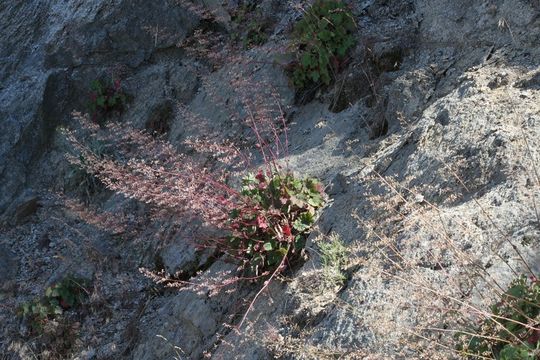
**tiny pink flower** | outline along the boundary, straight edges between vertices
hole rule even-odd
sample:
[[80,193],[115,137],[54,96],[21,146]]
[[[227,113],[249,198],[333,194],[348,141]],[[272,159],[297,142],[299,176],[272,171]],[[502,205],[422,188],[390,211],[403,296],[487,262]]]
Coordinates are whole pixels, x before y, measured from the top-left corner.
[[257,218],[257,226],[262,229],[267,229],[268,227],[268,225],[264,216],[263,215],[259,215]]

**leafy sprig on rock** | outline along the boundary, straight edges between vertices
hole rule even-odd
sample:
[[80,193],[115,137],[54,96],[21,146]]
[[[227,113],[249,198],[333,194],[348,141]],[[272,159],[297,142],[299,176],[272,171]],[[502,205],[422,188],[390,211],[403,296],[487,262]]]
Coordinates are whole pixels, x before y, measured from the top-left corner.
[[353,32],[355,28],[355,22],[351,12],[340,0],[317,0],[306,10],[302,19],[295,25],[293,33],[294,43],[298,50],[296,54],[296,61],[291,72],[291,78],[295,88],[301,89],[320,84],[328,85],[342,66],[348,52],[355,43]]
[[234,209],[230,216],[230,227],[233,233],[228,238],[226,243],[232,252],[241,257],[248,268],[257,275],[280,266],[285,256],[289,262],[299,255],[305,244],[306,237],[318,216],[320,210],[324,205],[326,196],[321,185],[316,179],[310,178],[298,179],[290,173],[277,172],[266,174],[260,170],[257,174],[250,174],[243,179],[242,195],[247,197],[252,206],[241,209]]

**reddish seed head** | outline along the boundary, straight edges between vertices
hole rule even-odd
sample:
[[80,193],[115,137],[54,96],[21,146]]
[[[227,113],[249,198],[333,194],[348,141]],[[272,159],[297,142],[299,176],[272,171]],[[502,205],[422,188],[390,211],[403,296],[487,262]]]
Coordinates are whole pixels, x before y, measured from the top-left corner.
[[286,237],[290,237],[291,235],[291,229],[288,225],[284,225],[282,228],[283,233]]
[[262,171],[260,169],[255,177],[260,183],[266,182],[264,181],[266,180],[264,175]]

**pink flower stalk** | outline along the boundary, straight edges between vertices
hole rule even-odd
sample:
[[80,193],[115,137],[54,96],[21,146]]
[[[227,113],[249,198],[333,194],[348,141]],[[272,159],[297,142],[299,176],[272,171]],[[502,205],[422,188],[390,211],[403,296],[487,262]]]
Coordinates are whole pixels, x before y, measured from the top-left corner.
[[[249,159],[231,142],[215,143],[211,144],[207,141],[188,139],[186,144],[196,150],[211,153],[218,162],[210,168],[177,152],[171,144],[153,137],[143,131],[134,129],[124,124],[109,123],[104,130],[79,113],[74,113],[74,118],[81,124],[81,130],[66,133],[78,155],[70,158],[70,160],[98,178],[110,190],[151,205],[172,210],[179,216],[196,216],[202,219],[205,224],[232,233],[244,227],[242,218],[252,217],[258,219],[256,225],[266,230],[270,225],[257,205],[227,184],[227,179],[233,176],[239,177],[239,173],[230,172],[231,165],[244,164],[244,169]],[[110,156],[98,156],[84,144],[90,138],[109,144],[114,153]],[[263,172],[259,171],[256,176],[264,188],[266,178]],[[237,210],[241,215],[237,221],[230,221],[230,213]],[[263,131],[264,123],[259,121],[257,127],[259,132]],[[219,243],[214,239],[215,246],[220,247]]]

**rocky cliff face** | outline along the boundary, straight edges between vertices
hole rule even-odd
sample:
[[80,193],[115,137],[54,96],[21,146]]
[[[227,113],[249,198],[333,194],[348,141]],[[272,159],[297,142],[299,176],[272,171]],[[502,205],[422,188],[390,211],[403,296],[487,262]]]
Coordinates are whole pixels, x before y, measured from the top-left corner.
[[[540,273],[539,177],[540,139],[540,4],[534,0],[450,1],[394,1],[370,0],[353,2],[358,42],[350,62],[331,87],[313,94],[313,101],[298,106],[279,60],[289,40],[290,25],[300,13],[279,1],[256,1],[270,25],[268,43],[246,50],[231,47],[230,35],[242,29],[231,17],[245,2],[204,2],[203,6],[190,9],[185,1],[33,1],[1,4],[0,91],[0,260],[0,320],[0,353],[19,358],[135,359],[204,358],[242,359],[347,357],[352,358],[451,358],[456,355],[432,341],[418,341],[410,329],[452,326],[444,317],[434,316],[427,307],[445,301],[413,283],[427,283],[448,296],[466,292],[472,302],[489,289],[482,279],[471,280],[466,264],[479,261],[487,273],[507,285],[514,270],[524,266],[514,247]],[[286,281],[275,281],[256,303],[240,333],[230,329],[258,287],[246,283],[231,293],[212,295],[159,288],[139,272],[139,267],[185,273],[200,282],[235,267],[220,260],[213,262],[186,242],[198,224],[155,221],[146,207],[100,189],[88,193],[63,156],[70,150],[56,128],[70,125],[72,110],[86,111],[90,81],[102,77],[119,79],[130,98],[121,120],[161,133],[182,152],[186,136],[249,137],[249,131],[233,117],[239,78],[251,79],[254,93],[260,88],[276,88],[290,120],[288,164],[294,171],[322,178],[332,199],[308,245],[309,260]],[[20,304],[37,296],[68,273],[94,279],[88,306],[71,321],[69,328],[58,327],[36,338],[14,312]],[[321,285],[321,261],[315,246],[317,235],[337,234],[352,250],[344,284],[330,290]],[[228,59],[206,57],[199,33],[208,34],[212,52]],[[180,110],[186,108],[202,117],[201,123],[188,123]],[[57,192],[82,199],[88,206],[67,203]],[[111,229],[106,220],[115,217],[124,227]],[[463,257],[456,256],[449,248],[458,248]]]
[[[158,5],[145,2],[120,2],[116,3],[84,2],[41,2],[37,1],[12,5],[2,4],[2,13],[6,20],[2,25],[3,38],[1,51],[2,65],[2,108],[2,146],[1,150],[3,187],[0,202],[0,210],[4,211],[19,193],[33,184],[28,174],[37,167],[44,154],[50,151],[56,127],[66,124],[72,110],[87,110],[89,82],[101,76],[127,72],[131,75],[135,72],[146,78],[132,78],[129,85],[138,88],[142,82],[148,84],[151,76],[162,83],[152,82],[154,102],[163,101],[165,91],[171,87],[178,98],[187,99],[194,88],[181,65],[181,51],[176,47],[195,26],[198,18],[191,16],[181,7],[164,2]],[[167,56],[174,57],[176,61],[159,59]],[[176,80],[180,76],[183,80],[181,85]],[[169,70],[174,62],[174,70]],[[175,84],[167,84],[171,79]],[[148,102],[145,107],[153,106]],[[180,85],[186,88],[176,89]]]

